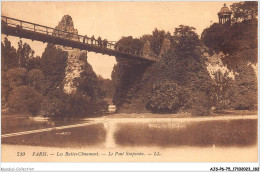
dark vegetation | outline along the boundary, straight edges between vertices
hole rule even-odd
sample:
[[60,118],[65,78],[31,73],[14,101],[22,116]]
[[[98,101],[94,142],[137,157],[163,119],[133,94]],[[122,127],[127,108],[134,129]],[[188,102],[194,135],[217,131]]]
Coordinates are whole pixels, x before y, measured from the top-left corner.
[[[23,113],[29,113],[34,116],[37,115],[42,115],[47,117],[56,118],[84,117],[107,111],[108,105],[104,99],[106,95],[103,89],[100,81],[90,65],[85,61],[83,68],[83,72],[80,74],[80,78],[76,78],[73,83],[78,87],[77,91],[70,94],[66,94],[63,89],[64,85],[65,71],[67,64],[67,60],[68,56],[67,52],[57,49],[53,44],[48,44],[44,52],[41,57],[35,57],[34,52],[27,43],[19,42],[17,51],[6,37],[1,45],[2,51],[2,82],[2,103],[2,107],[7,107],[13,111]],[[81,55],[86,59],[86,54],[82,53]]]
[[[209,74],[207,71],[198,36],[195,32],[195,28],[181,25],[178,29],[177,27],[172,37],[168,32],[167,37],[171,40],[172,46],[171,51],[163,56],[162,60],[151,65],[144,64],[134,65],[129,65],[127,62],[123,63],[120,58],[117,58],[118,63],[114,70],[112,77],[114,81],[116,89],[115,93],[114,102],[119,110],[119,112],[145,112],[168,113],[175,113],[180,110],[183,110],[191,112],[196,115],[205,115],[209,114],[211,106],[210,96],[211,92],[211,79]],[[155,30],[150,37],[156,37],[160,35],[163,39],[157,39],[162,41],[166,36],[165,32]],[[151,47],[156,55],[158,47]],[[161,34],[155,34],[156,32],[160,32]],[[136,62],[131,62],[131,64]]]

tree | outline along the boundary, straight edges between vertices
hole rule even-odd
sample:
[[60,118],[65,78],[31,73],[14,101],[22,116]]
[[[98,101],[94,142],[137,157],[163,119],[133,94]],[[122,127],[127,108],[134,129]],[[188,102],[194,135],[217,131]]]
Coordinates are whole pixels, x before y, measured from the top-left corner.
[[48,117],[52,119],[63,119],[69,115],[67,109],[67,105],[65,101],[64,103],[64,99],[58,98],[54,96],[49,97],[48,95],[48,97],[44,97],[43,101],[41,105],[41,107],[40,114],[45,117]]
[[200,45],[199,37],[198,36],[195,32],[196,29],[193,27],[182,25],[181,25],[177,28],[175,28],[174,36],[173,37],[173,47],[175,47],[175,53],[178,53],[180,58],[181,57],[190,56],[191,54],[196,56],[193,57],[197,57],[196,52],[196,47]]
[[110,79],[106,79],[99,75],[98,78],[101,83],[102,83],[102,87],[105,91],[106,95],[106,100],[110,103],[108,104],[112,104],[112,100],[115,92],[115,87],[114,89],[113,81]]
[[161,50],[163,41],[166,35],[165,31],[163,30],[159,31],[157,28],[153,31],[151,39],[151,47],[153,51],[156,55],[159,55]]
[[246,20],[253,19],[255,19],[258,14],[258,2],[256,1],[243,1],[245,2],[240,2],[234,3],[231,5],[231,9],[233,13],[233,18],[235,22]]
[[18,43],[18,46],[17,53],[19,61],[18,62],[19,67],[27,68],[28,67],[28,63],[30,59],[34,58],[34,54],[35,54],[34,50],[32,50],[29,44],[21,42],[23,41],[21,39]]
[[27,66],[27,70],[29,71],[33,69],[41,69],[41,57],[39,56],[35,56],[37,57],[30,58],[28,61]]
[[3,42],[1,42],[1,70],[3,71],[7,71],[8,69],[18,67],[18,56],[16,52],[16,49],[12,46],[10,41],[5,37]]
[[253,68],[249,65],[250,66],[240,66],[236,75],[235,74],[234,91],[234,95],[232,98],[234,108],[238,110],[252,110],[257,108],[257,81],[255,73]]
[[79,78],[75,78],[73,82],[76,87],[77,85],[77,91],[75,95],[71,95],[70,99],[73,100],[77,99],[82,100],[83,106],[87,109],[82,109],[82,110],[79,114],[91,114],[100,113],[104,111],[107,111],[108,107],[108,105],[106,101],[105,100],[106,95],[104,90],[102,87],[102,83],[94,72],[91,66],[87,63],[84,66]]
[[225,31],[228,29],[225,26],[217,23],[213,23],[209,28],[204,29],[201,35],[201,39],[204,44],[205,45],[212,50],[213,50],[218,53],[219,52],[224,50],[223,44],[226,39],[226,37],[229,37],[229,32]]
[[34,88],[39,92],[42,92],[44,87],[43,84],[44,86],[44,76],[42,72],[40,71],[42,70],[37,69],[33,69],[29,71],[28,74],[28,82],[29,86],[30,86]]
[[11,69],[7,71],[7,75],[6,79],[7,79],[11,88],[13,89],[20,86],[28,84],[27,83],[27,70],[24,68],[14,68],[12,69]]
[[39,111],[41,107],[42,97],[34,88],[27,86],[22,86],[15,88],[10,94],[8,100],[8,107],[13,110],[20,112],[30,112],[32,115],[36,115]]
[[217,72],[213,73],[214,77],[213,82],[213,94],[214,104],[216,108],[216,111],[227,109],[231,107],[231,101],[233,94],[233,82],[232,78],[229,77],[229,72],[222,73],[219,69]]
[[211,110],[212,104],[211,98],[212,90],[212,82],[205,63],[205,58],[202,52],[203,50],[199,41],[198,36],[195,32],[195,28],[187,26],[180,25],[180,27],[176,28],[173,38],[173,51],[165,55],[162,61],[163,68],[165,71],[165,75],[170,76],[171,79],[177,83],[180,87],[184,89],[188,96],[186,102],[183,106],[183,108],[195,115],[209,115]]
[[168,31],[167,33],[163,30],[159,30],[156,28],[155,28],[152,33],[152,35],[144,35],[140,37],[140,41],[142,42],[142,46],[144,45],[146,41],[149,41],[151,44],[151,49],[154,54],[159,55],[161,50],[163,41],[165,37],[171,37],[171,35]]
[[44,95],[46,95],[56,90],[57,89],[61,89],[63,90],[64,83],[63,83],[65,76],[65,72],[67,64],[68,53],[56,48],[53,44],[48,44],[44,52],[43,53],[41,63],[42,61],[41,70],[42,72],[45,77],[45,87]]
[[115,47],[119,49],[121,51],[123,51],[127,49],[128,48],[135,50],[141,50],[143,47],[143,43],[138,39],[131,37],[133,36],[129,36],[127,37],[123,37],[117,42]]
[[1,101],[2,105],[6,105],[8,99],[9,93],[11,90],[11,88],[8,80],[7,77],[6,73],[3,73],[2,71],[1,76],[1,82],[2,80],[1,85]]
[[161,113],[176,113],[183,105],[185,101],[184,94],[183,90],[175,83],[172,81],[167,81],[163,82],[158,82],[154,84],[152,89],[149,95],[148,94],[149,100],[147,103],[146,107],[149,109],[151,109],[151,111]]

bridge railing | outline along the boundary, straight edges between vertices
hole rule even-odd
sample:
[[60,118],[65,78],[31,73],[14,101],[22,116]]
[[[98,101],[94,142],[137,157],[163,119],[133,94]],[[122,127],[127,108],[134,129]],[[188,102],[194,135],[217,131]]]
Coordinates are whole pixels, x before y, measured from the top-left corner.
[[98,39],[87,37],[89,36],[84,36],[70,32],[65,31],[54,28],[33,23],[5,16],[2,16],[2,24],[13,27],[17,27],[17,28],[31,31],[48,35],[50,35],[61,38],[66,39],[73,41],[79,42],[84,44],[88,44],[92,46],[97,46],[103,49],[112,50],[116,52],[119,52],[127,55],[144,58],[151,60],[153,60],[158,61],[160,57],[150,53],[145,52],[140,50],[136,50],[126,46],[118,45],[115,44],[111,42],[107,41],[106,45],[104,45],[105,41],[96,40]]

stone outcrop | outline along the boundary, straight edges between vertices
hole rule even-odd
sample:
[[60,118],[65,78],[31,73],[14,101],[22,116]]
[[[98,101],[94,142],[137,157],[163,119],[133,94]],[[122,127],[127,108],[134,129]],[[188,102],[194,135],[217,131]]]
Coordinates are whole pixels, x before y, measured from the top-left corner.
[[[79,37],[77,36],[78,32],[78,30],[73,28],[75,27],[74,26],[71,16],[67,15],[66,14],[55,28],[56,29],[58,29],[56,30],[54,30],[53,35],[60,36],[58,37],[68,38],[72,40],[78,41]],[[60,30],[65,31],[70,33],[59,32],[58,30]]]
[[143,52],[146,54],[142,55],[147,58],[149,58],[151,53],[152,55],[153,53],[151,47],[151,43],[148,41],[146,41],[143,47]]
[[[64,82],[64,91],[67,93],[71,93],[75,91],[76,91],[76,87],[73,84],[73,80],[78,77],[79,77],[81,72],[83,71],[83,67],[86,62],[87,64],[86,58],[87,60],[87,51],[83,51],[78,49],[73,49],[73,48],[56,45],[57,47],[58,48],[64,51],[67,51],[68,53],[67,67],[66,68]],[[77,40],[80,39],[76,36],[78,33],[77,29],[74,28],[74,25],[71,16],[67,15],[66,14],[55,28],[56,29],[65,31],[70,33],[63,33],[58,31],[54,31],[52,35],[57,35],[58,33],[60,37],[68,38],[73,40]]]
[[162,43],[160,54],[159,53],[160,56],[166,53],[168,53],[171,47],[171,43],[169,39],[168,38],[164,38],[163,42]]
[[212,79],[213,77],[214,79],[214,73],[218,72],[216,71],[222,71],[220,72],[225,73],[227,72],[230,78],[234,79],[234,73],[228,69],[226,65],[224,65],[221,59],[222,57],[223,59],[224,55],[223,53],[215,54],[211,56],[210,57],[208,53],[204,54],[207,58],[208,59],[206,63],[207,67],[207,69]]

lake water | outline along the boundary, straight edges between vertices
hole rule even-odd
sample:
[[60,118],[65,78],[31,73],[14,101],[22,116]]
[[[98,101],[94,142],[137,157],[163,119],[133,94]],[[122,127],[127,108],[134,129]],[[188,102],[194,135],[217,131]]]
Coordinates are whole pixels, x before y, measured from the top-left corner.
[[[122,119],[118,120],[110,119],[100,119],[92,121],[83,120],[65,121],[56,121],[56,122],[45,120],[41,121],[25,118],[18,118],[14,119],[8,118],[2,118],[2,144],[27,145],[53,147],[63,147],[82,148],[87,147],[104,148],[127,147],[175,147],[183,146],[204,147],[234,147],[232,146],[245,147],[252,146],[257,144],[257,119],[242,119],[220,120],[213,120],[167,119]],[[3,135],[36,129],[40,132],[23,133],[17,136],[3,137]],[[72,126],[64,129],[55,128],[63,125]],[[48,131],[40,131],[44,128],[52,128]],[[81,127],[74,124],[83,124]]]

